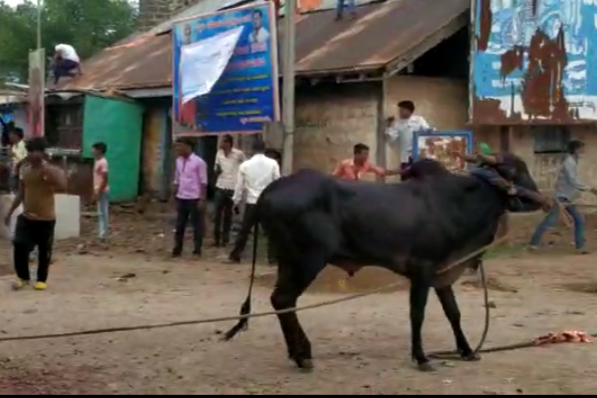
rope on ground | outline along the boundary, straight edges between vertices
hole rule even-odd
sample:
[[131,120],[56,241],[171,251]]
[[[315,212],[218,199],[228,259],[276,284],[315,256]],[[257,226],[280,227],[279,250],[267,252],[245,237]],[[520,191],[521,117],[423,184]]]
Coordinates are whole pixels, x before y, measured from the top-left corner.
[[[232,316],[209,318],[198,320],[194,320],[159,324],[109,328],[84,331],[34,335],[28,336],[0,337],[0,343],[9,342],[23,341],[44,340],[105,334],[147,330],[152,330],[195,325],[238,321],[244,319],[258,318],[310,310],[329,306],[350,301],[380,293],[385,291],[395,289],[403,284],[398,282],[365,292],[357,293],[347,296],[314,304],[282,310]],[[450,264],[438,272],[437,275],[441,275],[466,262],[505,241],[508,236],[504,236],[495,240],[491,243],[481,248]],[[486,298],[488,302],[488,294],[486,291]],[[487,315],[485,320],[489,320],[489,315]],[[487,302],[486,309],[490,309]],[[488,324],[486,328],[488,331]]]
[[[377,289],[319,303],[277,311],[273,311],[250,314],[243,316],[234,316],[210,318],[206,319],[161,324],[120,327],[74,332],[25,336],[4,337],[0,338],[0,343],[55,339],[135,331],[159,329],[234,321],[238,321],[242,319],[257,318],[295,312],[299,312],[333,305],[376,294],[399,287],[402,283],[395,283]],[[480,264],[481,279],[483,284],[485,307],[485,325],[481,339],[474,352],[478,353],[487,353],[509,351],[538,346],[537,340],[527,341],[514,344],[487,348],[483,348],[487,338],[490,326],[490,310],[488,288],[483,264]],[[440,270],[437,275],[443,274],[506,240],[508,236],[504,236]],[[427,354],[432,358],[441,359],[448,359],[457,355],[457,351],[438,351]],[[585,335],[597,339],[597,333]]]

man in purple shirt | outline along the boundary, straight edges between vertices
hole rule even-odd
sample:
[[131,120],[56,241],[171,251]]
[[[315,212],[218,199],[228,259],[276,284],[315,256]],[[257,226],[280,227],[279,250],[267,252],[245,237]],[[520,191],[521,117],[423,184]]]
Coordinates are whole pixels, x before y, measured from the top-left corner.
[[205,209],[205,200],[208,181],[207,174],[207,166],[204,160],[202,159],[193,152],[193,141],[189,138],[178,138],[176,142],[175,146],[178,157],[176,161],[176,165],[174,185],[174,191],[176,196],[177,208],[177,217],[175,237],[175,245],[172,253],[173,257],[180,257],[182,253],[186,227],[190,217],[194,232],[194,250],[193,254],[197,256],[201,256],[203,237],[203,213]]

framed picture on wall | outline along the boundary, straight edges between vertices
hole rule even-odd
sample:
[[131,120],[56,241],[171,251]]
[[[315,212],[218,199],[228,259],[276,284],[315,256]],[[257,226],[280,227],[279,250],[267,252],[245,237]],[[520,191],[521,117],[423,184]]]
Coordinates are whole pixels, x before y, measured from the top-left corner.
[[441,162],[451,171],[465,170],[468,164],[452,153],[457,152],[471,154],[473,150],[473,139],[471,131],[447,131],[425,130],[415,133],[413,145],[413,158],[416,160],[427,158],[436,160]]

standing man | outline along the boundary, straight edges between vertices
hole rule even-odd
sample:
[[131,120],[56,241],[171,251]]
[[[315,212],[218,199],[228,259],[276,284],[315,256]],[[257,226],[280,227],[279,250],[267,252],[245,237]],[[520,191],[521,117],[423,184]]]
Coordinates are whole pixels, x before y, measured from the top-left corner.
[[241,259],[241,255],[245,248],[250,234],[254,227],[258,222],[256,211],[256,204],[262,192],[274,181],[280,178],[280,168],[277,161],[265,155],[266,146],[262,139],[255,141],[252,148],[254,153],[253,157],[240,165],[236,186],[233,198],[235,206],[239,205],[244,195],[246,195],[246,203],[241,228],[236,238],[235,246],[229,257],[229,261],[235,263],[240,263]]
[[214,238],[216,247],[227,246],[229,242],[233,211],[233,198],[238,176],[239,167],[246,159],[244,153],[240,150],[233,147],[233,138],[229,135],[225,135],[222,139],[219,151],[217,153],[215,163],[215,171],[217,180],[215,198],[215,215]]
[[95,160],[93,177],[94,189],[94,200],[97,204],[99,237],[102,241],[108,238],[109,230],[109,206],[110,202],[109,197],[108,170],[108,163],[105,155],[107,151],[107,145],[101,141],[92,145],[92,150]]
[[360,180],[365,173],[372,173],[381,178],[387,176],[398,175],[402,171],[387,171],[373,164],[369,160],[369,154],[370,148],[364,144],[360,143],[355,145],[353,151],[353,158],[347,159],[341,162],[337,167],[332,174],[334,176],[342,179],[355,180]]
[[422,117],[414,114],[415,110],[415,104],[411,101],[402,101],[398,103],[398,120],[394,117],[388,118],[388,128],[386,133],[391,144],[398,142],[400,153],[401,170],[406,170],[413,163],[413,145],[415,133],[421,130],[425,130],[430,128],[426,120]]
[[20,173],[20,184],[18,192],[5,218],[6,225],[10,224],[13,212],[22,204],[23,208],[22,214],[18,216],[13,241],[13,259],[18,281],[14,286],[14,290],[20,290],[29,285],[31,280],[29,269],[29,256],[33,247],[37,246],[38,252],[38,274],[35,289],[41,291],[47,289],[47,282],[52,253],[52,243],[56,219],[54,194],[66,191],[67,185],[67,180],[62,170],[51,165],[45,160],[46,142],[43,137],[36,137],[27,142],[28,162],[22,166]]
[[175,145],[178,156],[176,163],[174,189],[177,205],[177,216],[175,236],[175,245],[172,254],[173,257],[181,257],[183,249],[186,227],[190,217],[193,228],[194,234],[194,248],[193,255],[198,256],[202,255],[203,232],[203,223],[202,219],[205,208],[205,202],[208,182],[206,162],[193,152],[193,141],[189,138],[178,138]]
[[10,186],[13,193],[17,192],[19,188],[19,171],[20,167],[24,162],[27,157],[27,151],[25,142],[23,138],[25,134],[21,128],[13,128],[9,134],[9,140],[11,147],[11,182]]
[[53,62],[54,84],[58,84],[61,77],[72,77],[76,76],[76,73],[82,74],[80,66],[80,59],[74,47],[68,44],[59,44],[55,46],[55,53],[53,58]]
[[[597,195],[597,189],[588,187],[581,182],[579,178],[577,169],[579,160],[584,151],[585,143],[575,140],[568,143],[568,154],[562,165],[556,182],[555,195],[555,200],[562,205],[566,206],[565,209],[572,218],[574,223],[574,228],[576,249],[579,254],[586,254],[588,253],[585,247],[586,242],[585,235],[584,220],[577,207],[571,204],[582,195],[582,192],[588,191]],[[553,206],[551,210],[537,228],[531,240],[529,248],[533,249],[537,249],[541,243],[541,240],[544,233],[557,222],[560,211],[559,206]]]

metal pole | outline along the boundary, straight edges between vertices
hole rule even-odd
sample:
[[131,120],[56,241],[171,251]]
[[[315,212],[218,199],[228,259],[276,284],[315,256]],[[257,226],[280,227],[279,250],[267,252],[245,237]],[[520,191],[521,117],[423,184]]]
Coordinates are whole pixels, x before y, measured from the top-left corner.
[[296,24],[297,0],[286,0],[284,21],[285,25],[284,33],[283,58],[282,71],[283,83],[283,98],[282,111],[284,132],[283,139],[282,170],[282,175],[288,175],[292,173],[293,169],[294,136],[295,128],[295,63],[296,53],[295,55]]
[[42,45],[42,27],[41,29],[42,21],[42,0],[37,0],[37,50],[41,49]]

